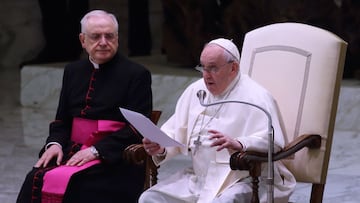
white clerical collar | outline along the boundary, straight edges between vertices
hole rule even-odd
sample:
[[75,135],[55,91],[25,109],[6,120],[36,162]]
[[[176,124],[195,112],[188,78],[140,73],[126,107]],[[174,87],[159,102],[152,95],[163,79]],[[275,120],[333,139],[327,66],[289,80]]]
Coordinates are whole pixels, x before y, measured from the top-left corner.
[[95,63],[91,58],[89,55],[89,59],[90,61],[93,65],[95,69],[99,69],[99,64]]

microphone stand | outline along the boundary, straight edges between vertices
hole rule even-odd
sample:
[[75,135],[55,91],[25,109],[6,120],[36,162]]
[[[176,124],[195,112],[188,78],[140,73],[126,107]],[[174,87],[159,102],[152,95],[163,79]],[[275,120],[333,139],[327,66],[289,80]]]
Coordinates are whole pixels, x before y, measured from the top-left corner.
[[268,119],[268,138],[269,142],[268,149],[268,174],[267,180],[266,182],[268,186],[267,195],[267,202],[269,203],[273,203],[274,201],[274,171],[273,158],[272,158],[274,151],[274,144],[272,126],[272,119],[270,113],[262,107],[259,106],[249,102],[232,100],[224,100],[212,103],[206,104],[204,103],[204,99],[206,95],[206,93],[204,90],[200,90],[197,94],[198,97],[201,105],[206,107],[216,105],[227,103],[237,103],[249,105],[258,109],[259,109],[265,113]]

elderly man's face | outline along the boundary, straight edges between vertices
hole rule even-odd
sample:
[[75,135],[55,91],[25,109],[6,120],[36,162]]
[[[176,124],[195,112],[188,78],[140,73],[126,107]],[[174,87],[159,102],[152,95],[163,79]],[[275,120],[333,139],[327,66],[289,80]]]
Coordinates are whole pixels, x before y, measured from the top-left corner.
[[85,33],[80,33],[80,39],[83,49],[84,47],[90,56],[90,57],[95,63],[102,64],[108,61],[116,54],[118,47],[118,33],[114,24],[112,20],[109,16],[93,16],[89,18],[87,24]]
[[214,45],[209,45],[204,48],[201,54],[200,60],[203,67],[202,73],[207,89],[214,95],[219,95],[224,92],[227,87],[236,76],[238,72],[238,65],[233,62],[229,62],[225,60],[224,55],[224,51],[221,47]]

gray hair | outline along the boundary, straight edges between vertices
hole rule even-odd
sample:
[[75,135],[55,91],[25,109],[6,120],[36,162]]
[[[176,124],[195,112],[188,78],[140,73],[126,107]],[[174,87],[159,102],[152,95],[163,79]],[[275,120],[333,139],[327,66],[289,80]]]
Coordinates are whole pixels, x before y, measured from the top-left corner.
[[81,32],[84,33],[86,29],[88,19],[91,17],[96,16],[107,16],[111,18],[115,26],[117,32],[118,30],[118,22],[114,14],[106,12],[107,11],[101,10],[95,10],[88,12],[81,20],[80,22],[81,26]]

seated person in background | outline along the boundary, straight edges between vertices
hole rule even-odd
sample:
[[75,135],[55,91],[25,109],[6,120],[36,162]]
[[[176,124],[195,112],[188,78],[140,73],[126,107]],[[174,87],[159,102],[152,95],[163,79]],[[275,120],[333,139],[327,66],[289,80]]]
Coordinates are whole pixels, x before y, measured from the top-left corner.
[[[192,159],[192,167],[179,172],[167,178],[145,191],[139,198],[139,203],[168,202],[174,203],[183,202],[195,202],[199,203],[220,202],[250,202],[252,192],[250,179],[248,171],[231,170],[229,164],[230,155],[236,151],[257,150],[267,153],[268,147],[268,119],[264,112],[251,106],[237,103],[228,103],[206,107],[200,104],[197,93],[202,90],[206,91],[205,103],[211,103],[223,100],[231,100],[244,101],[258,105],[270,112],[274,129],[275,152],[279,151],[286,144],[284,138],[277,113],[277,107],[273,98],[269,92],[246,75],[239,72],[239,52],[235,44],[229,40],[220,38],[211,41],[205,45],[200,58],[201,65],[196,68],[202,72],[203,78],[190,85],[183,93],[177,103],[174,114],[165,122],[161,128],[167,135],[185,145],[187,147],[163,147],[156,143],[144,138],[143,143],[148,154],[152,155],[154,161],[158,166],[179,154],[190,155]],[[294,177],[281,162],[275,162],[274,186],[275,202],[287,202],[290,195],[294,189],[296,184]],[[266,202],[267,196],[267,185],[261,180],[259,191],[261,202]],[[263,168],[262,175],[267,175],[267,169],[266,164]]]
[[18,203],[40,202],[63,203],[100,202],[104,203],[121,202],[136,202],[143,189],[144,179],[144,167],[132,165],[122,159],[123,150],[128,146],[135,143],[141,143],[142,137],[133,130],[120,112],[119,107],[126,108],[141,113],[150,118],[152,106],[151,74],[146,68],[129,60],[118,53],[118,23],[114,15],[101,10],[94,10],[85,15],[81,21],[81,32],[79,36],[83,48],[88,52],[89,58],[73,62],[65,67],[61,92],[55,120],[50,125],[50,133],[43,148],[40,153],[40,158],[25,179],[17,200]]

